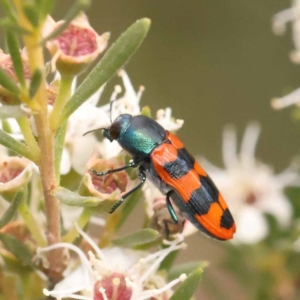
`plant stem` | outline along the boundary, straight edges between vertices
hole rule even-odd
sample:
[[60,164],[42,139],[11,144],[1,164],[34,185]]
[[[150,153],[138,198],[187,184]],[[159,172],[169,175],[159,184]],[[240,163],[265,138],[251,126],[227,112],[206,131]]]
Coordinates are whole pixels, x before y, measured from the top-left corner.
[[28,118],[26,116],[22,116],[17,119],[19,125],[22,132],[28,148],[31,154],[33,161],[38,161],[40,158],[41,152],[37,143],[33,135]]
[[[40,160],[36,162],[39,168],[45,201],[45,206],[47,222],[47,236],[48,244],[51,245],[60,242],[60,219],[59,202],[51,191],[55,188],[57,184],[55,176],[54,155],[54,132],[51,130],[48,117],[45,73],[43,70],[41,83],[34,97],[31,101],[39,104],[40,109],[34,116],[35,123],[37,128],[39,141],[38,141],[41,152],[41,156]],[[40,44],[42,36],[42,25],[35,28],[30,24],[23,12],[21,0],[13,0],[18,14],[19,25],[31,32],[31,34],[23,35],[23,39],[28,55],[29,67],[32,75],[37,68],[44,70],[45,62],[44,64],[43,50]],[[62,249],[58,249],[49,252],[48,258],[49,264],[49,275],[53,282],[58,282],[62,277],[62,273],[65,267],[63,263],[64,262]]]
[[69,99],[71,95],[71,88],[74,77],[64,76],[62,75],[59,88],[59,92],[56,100],[55,101],[54,106],[52,112],[50,116],[50,124],[53,129],[53,125],[57,120],[63,109],[66,103]]

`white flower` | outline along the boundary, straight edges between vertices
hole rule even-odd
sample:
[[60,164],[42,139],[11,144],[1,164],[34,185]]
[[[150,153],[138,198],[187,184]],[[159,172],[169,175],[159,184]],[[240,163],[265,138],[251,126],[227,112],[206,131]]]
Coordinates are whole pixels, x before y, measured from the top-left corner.
[[[286,29],[288,21],[292,23],[292,36],[295,48],[290,55],[292,61],[296,63],[300,63],[300,0],[294,0],[292,7],[282,11],[273,16],[273,29],[276,34],[280,35],[284,33]],[[299,106],[300,100],[300,87],[289,94],[279,98],[277,97],[271,100],[271,106],[275,109],[281,109],[295,104]]]
[[171,108],[166,108],[165,110],[161,109],[157,111],[157,117],[156,121],[167,130],[170,131],[176,131],[182,127],[184,122],[183,120],[179,119],[175,119],[171,117],[172,112]]
[[300,104],[300,87],[289,94],[284,96],[280,98],[275,98],[271,100],[271,106],[275,109],[281,109],[292,105],[296,105],[299,106]]
[[[87,132],[109,127],[112,121],[118,116],[125,113],[136,115],[141,114],[140,105],[140,100],[145,87],[141,86],[137,92],[136,92],[126,72],[122,69],[119,73],[124,87],[124,94],[119,98],[117,98],[122,91],[121,86],[116,86],[110,98],[110,102],[101,106],[97,106],[105,86],[103,86],[78,108],[69,118],[68,123],[65,140],[65,146],[63,150],[60,170],[63,175],[69,173],[72,167],[78,174],[84,174],[87,162],[96,149],[101,158],[108,159],[118,155],[122,149],[116,142],[113,143],[106,139],[100,142],[97,139],[93,134],[82,136]],[[157,121],[168,130],[173,131],[178,129],[183,125],[183,120],[173,120],[171,117],[171,108],[164,110],[159,110],[157,114],[158,118]],[[14,119],[12,122],[13,130],[13,137],[23,139],[23,137],[17,124],[13,123]],[[76,78],[72,85],[72,95],[75,91],[76,87]],[[55,81],[60,79],[59,73],[55,74]],[[53,107],[49,105],[49,111]],[[34,124],[32,126],[34,130]]]
[[[112,116],[110,116],[109,104],[99,108],[100,109],[106,111],[107,118],[111,118],[111,122],[112,121],[121,114],[125,114],[138,115],[141,113],[140,104],[141,97],[144,91],[144,87],[140,86],[137,92],[135,90],[131,82],[129,77],[125,71],[119,71],[119,76],[121,77],[125,91],[123,96],[119,98],[116,97],[121,91],[120,87],[116,85],[115,92],[111,95],[112,111],[111,109]],[[162,125],[165,129],[171,131],[175,131],[182,127],[183,123],[183,120],[171,118],[171,108],[167,108],[164,110],[160,109],[157,113],[157,122]],[[117,156],[121,150],[120,146],[115,142],[111,142],[105,138],[103,141],[97,144],[97,148],[99,153],[102,158],[109,158]],[[110,125],[110,121],[106,126],[101,127],[107,127]]]
[[121,294],[123,300],[140,300],[152,298],[159,299],[157,296],[162,294],[168,299],[172,293],[171,288],[176,284],[182,281],[186,278],[185,274],[167,284],[164,278],[156,274],[160,264],[166,256],[172,252],[180,249],[185,244],[182,244],[183,238],[179,237],[175,240],[171,242],[165,242],[170,246],[151,254],[143,251],[137,251],[115,247],[115,248],[100,249],[91,238],[77,227],[80,233],[96,253],[89,251],[89,261],[82,250],[73,244],[61,243],[37,250],[40,257],[41,252],[48,251],[59,248],[63,248],[71,250],[77,253],[81,263],[79,267],[69,273],[62,281],[57,284],[52,291],[44,289],[44,294],[59,299],[67,298],[72,299],[83,299],[87,300],[100,299],[118,299]]
[[285,226],[289,224],[291,218],[292,210],[290,203],[284,194],[284,189],[286,186],[299,185],[300,179],[295,167],[291,166],[281,173],[276,175],[270,167],[258,161],[255,157],[255,150],[260,131],[259,124],[252,123],[247,126],[241,145],[240,152],[238,155],[237,151],[236,132],[231,128],[227,128],[224,133],[223,142],[223,158],[225,169],[220,169],[205,161],[203,163],[212,178],[223,195],[234,217],[237,227],[237,231],[233,240],[234,242],[255,243],[267,236],[268,232],[268,225],[263,213],[272,214],[277,220],[281,226]]
[[108,115],[109,106],[105,105],[101,107],[97,107],[99,100],[104,88],[103,86],[89,99],[78,108],[69,118],[65,141],[65,150],[63,154],[61,170],[64,174],[68,173],[72,166],[76,172],[80,174],[84,173],[87,161],[95,150],[98,142],[95,136],[91,134],[83,136],[83,134],[93,129],[106,127],[110,124],[109,113]]
[[274,15],[273,20],[273,29],[276,34],[280,35],[284,33],[285,32],[287,23],[290,22],[292,23],[293,39],[295,50],[291,52],[290,56],[292,61],[296,63],[300,63],[300,0],[294,0],[293,3],[292,7],[282,11]]
[[[123,96],[119,98],[116,97],[121,91],[121,86],[115,86],[115,91],[112,95],[111,100],[112,109],[107,111],[109,117],[112,121],[117,118],[120,114],[124,114],[139,115],[141,111],[139,103],[144,90],[144,86],[140,86],[139,90],[136,92],[132,84],[128,75],[124,70],[120,70],[118,74],[121,77],[125,91]],[[110,158],[114,157],[118,155],[122,149],[116,142],[111,142],[105,138],[97,147],[99,153],[102,158]],[[105,128],[109,126],[111,122],[105,126]],[[110,112],[112,114],[110,117]]]

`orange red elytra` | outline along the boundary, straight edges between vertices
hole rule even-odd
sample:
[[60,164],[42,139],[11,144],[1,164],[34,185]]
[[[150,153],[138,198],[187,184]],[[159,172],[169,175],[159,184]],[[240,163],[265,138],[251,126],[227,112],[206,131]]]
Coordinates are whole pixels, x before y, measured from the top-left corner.
[[171,217],[174,223],[178,223],[178,218],[172,205],[171,200],[179,209],[184,217],[188,220],[201,231],[211,237],[220,240],[227,240],[232,238],[236,229],[235,223],[225,201],[213,182],[202,167],[195,160],[185,148],[183,144],[178,137],[167,131],[159,124],[152,119],[142,115],[134,116],[127,114],[120,114],[112,123],[109,127],[103,130],[103,136],[111,141],[116,140],[124,150],[133,157],[129,164],[123,167],[102,172],[90,171],[98,176],[104,176],[110,173],[117,172],[129,168],[137,167],[140,180],[140,182],[137,186],[122,197],[112,208],[110,214],[131,194],[142,186],[148,177],[154,184],[166,197],[166,203]]

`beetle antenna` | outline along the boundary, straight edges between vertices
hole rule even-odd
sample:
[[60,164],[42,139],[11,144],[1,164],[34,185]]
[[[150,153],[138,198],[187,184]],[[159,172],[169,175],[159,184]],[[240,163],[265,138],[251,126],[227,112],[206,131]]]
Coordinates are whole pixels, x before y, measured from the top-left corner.
[[92,130],[91,130],[84,133],[83,136],[84,136],[92,132],[96,131],[100,129],[100,130],[104,130],[107,128],[97,128]]
[[120,85],[116,85],[114,89],[114,91],[111,96],[110,103],[110,121],[112,124],[112,112],[113,104],[116,100],[120,100],[116,98],[119,93],[121,93],[122,89]]

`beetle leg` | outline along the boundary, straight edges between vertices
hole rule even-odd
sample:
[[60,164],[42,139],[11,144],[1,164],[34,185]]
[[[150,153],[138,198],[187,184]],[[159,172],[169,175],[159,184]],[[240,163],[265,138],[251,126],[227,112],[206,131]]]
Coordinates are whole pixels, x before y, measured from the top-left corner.
[[135,161],[131,160],[129,164],[119,168],[113,169],[108,170],[103,172],[97,172],[97,171],[93,169],[89,169],[89,172],[92,173],[97,176],[102,176],[112,173],[118,172],[124,170],[128,168],[133,168],[137,166],[137,163]]
[[170,232],[168,224],[170,224],[170,221],[168,220],[164,220],[165,232],[166,239],[169,240],[170,234]]
[[146,179],[146,176],[143,169],[141,169],[140,167],[139,172],[140,183],[135,187],[127,193],[116,203],[114,205],[112,208],[109,213],[113,213],[123,202],[124,200],[134,192],[140,188],[142,186]]
[[172,191],[171,191],[167,193],[166,198],[166,204],[171,217],[175,225],[176,224],[178,223],[178,218],[174,209],[170,200],[170,195],[174,192]]

